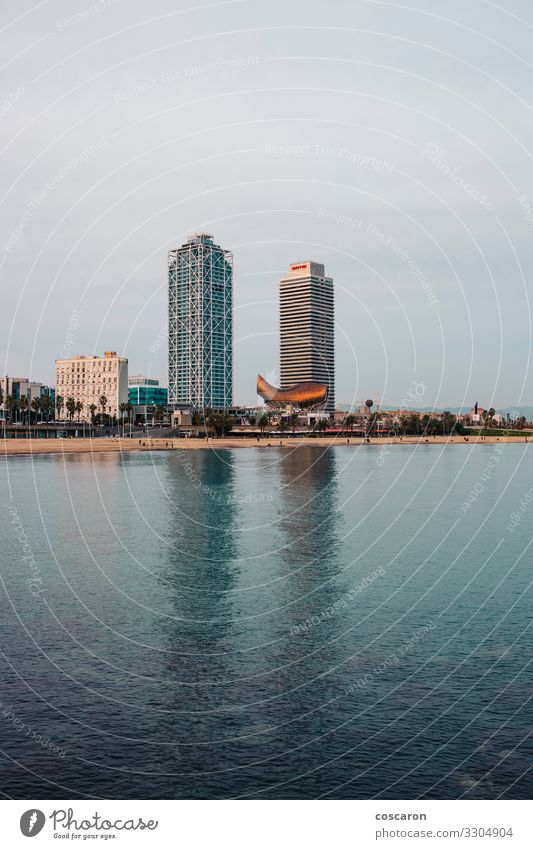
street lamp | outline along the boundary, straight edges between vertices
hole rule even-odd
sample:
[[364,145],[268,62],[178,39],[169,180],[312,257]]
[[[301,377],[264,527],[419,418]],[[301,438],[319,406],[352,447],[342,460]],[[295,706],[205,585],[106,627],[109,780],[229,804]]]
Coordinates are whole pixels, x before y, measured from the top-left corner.
[[[373,405],[373,400],[369,399],[365,401],[365,406],[367,407],[368,411],[368,418],[367,420],[369,426],[370,423],[371,409]],[[366,435],[367,439],[369,438],[368,435],[368,426]]]

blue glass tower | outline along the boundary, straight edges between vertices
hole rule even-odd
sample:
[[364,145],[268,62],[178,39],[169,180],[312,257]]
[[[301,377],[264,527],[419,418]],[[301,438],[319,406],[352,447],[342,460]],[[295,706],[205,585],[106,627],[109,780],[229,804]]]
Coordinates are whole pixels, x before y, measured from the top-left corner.
[[233,384],[232,324],[233,255],[214,243],[211,234],[194,234],[181,248],[170,251],[168,257],[168,308],[169,330],[168,365],[168,403],[177,409],[192,408],[202,410],[208,407],[221,410],[232,406]]

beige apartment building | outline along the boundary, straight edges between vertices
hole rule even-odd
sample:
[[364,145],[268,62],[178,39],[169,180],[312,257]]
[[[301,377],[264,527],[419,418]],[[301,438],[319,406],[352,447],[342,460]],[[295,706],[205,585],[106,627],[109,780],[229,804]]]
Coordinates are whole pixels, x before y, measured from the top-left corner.
[[[106,415],[120,417],[119,404],[128,402],[128,358],[119,357],[115,351],[107,351],[103,357],[78,355],[72,358],[56,360],[56,397],[61,396],[65,403],[70,396],[83,404],[81,418],[86,421],[90,420],[90,406],[95,404],[97,413],[102,413],[100,399],[103,395],[107,399],[105,410]],[[65,417],[65,407],[61,415]]]

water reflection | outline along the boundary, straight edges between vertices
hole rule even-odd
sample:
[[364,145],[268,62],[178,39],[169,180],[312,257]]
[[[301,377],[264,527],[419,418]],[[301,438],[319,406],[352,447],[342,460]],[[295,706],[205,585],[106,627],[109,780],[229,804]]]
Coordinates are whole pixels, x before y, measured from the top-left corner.
[[332,549],[338,542],[337,524],[339,520],[337,502],[337,460],[334,450],[305,447],[289,451],[280,456],[280,524],[285,533],[288,552],[291,558],[316,561],[329,558]]
[[197,626],[203,622],[209,623],[216,619],[224,629],[231,616],[230,594],[235,585],[236,571],[234,564],[238,548],[237,508],[235,502],[235,479],[234,458],[231,452],[226,452],[224,457],[215,458],[210,451],[179,452],[169,466],[166,482],[166,489],[169,499],[167,541],[168,577],[173,582],[175,614],[183,620],[183,627],[186,633],[188,623],[193,624],[192,633],[197,634]]
[[285,543],[283,558],[287,572],[292,577],[288,583],[292,605],[289,618],[293,624],[314,614],[317,603],[314,593],[319,587],[324,587],[320,605],[328,604],[335,593],[335,576],[343,570],[339,559],[344,523],[339,511],[338,475],[339,459],[334,450],[328,449],[301,448],[284,455],[280,463],[281,497],[280,501],[279,522],[284,533]]
[[[522,448],[507,445],[496,474],[484,482],[484,495],[495,513],[478,534],[481,505],[462,516],[456,493],[472,491],[486,464],[484,453],[428,446],[423,455],[392,451],[359,498],[351,498],[376,466],[374,453],[269,447],[214,455],[212,451],[187,452],[187,468],[177,455],[53,459],[10,459],[10,488],[0,489],[1,510],[16,507],[43,578],[49,608],[38,605],[25,586],[22,544],[8,520],[2,571],[5,613],[0,620],[4,701],[26,725],[68,750],[64,761],[17,729],[3,716],[4,782],[16,798],[67,798],[84,794],[106,798],[275,796],[419,798],[425,795],[526,798],[531,751],[525,730],[531,680],[523,647],[530,618],[528,559],[523,557],[531,533],[526,519],[499,545],[518,492],[528,491],[530,466],[520,462]],[[429,619],[436,625],[397,662],[380,668],[379,663]],[[351,599],[353,586],[383,562],[386,573]],[[437,520],[420,527],[420,511],[443,497]],[[405,514],[406,494],[417,496]],[[401,474],[403,486],[386,487]],[[368,671],[373,677],[363,686],[358,683]],[[448,565],[456,548],[457,568]],[[367,510],[383,497],[378,510]]]

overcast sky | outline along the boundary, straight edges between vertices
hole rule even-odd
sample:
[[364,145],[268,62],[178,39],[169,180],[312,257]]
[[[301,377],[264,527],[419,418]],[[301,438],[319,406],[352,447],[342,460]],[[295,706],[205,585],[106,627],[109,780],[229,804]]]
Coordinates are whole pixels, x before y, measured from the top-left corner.
[[384,403],[400,403],[415,392],[424,405],[492,404],[499,406],[533,403],[529,298],[533,269],[533,9],[528,1],[409,0],[408,4],[362,0],[241,0],[211,3],[169,0],[47,0],[35,3],[3,0],[0,10],[2,53],[0,253],[1,270],[0,371],[52,383],[57,356],[115,350],[129,358],[130,373],[152,374],[166,383],[166,256],[194,230],[207,231],[234,254],[235,401],[254,402],[256,372],[275,377],[278,369],[278,281],[290,263],[309,259],[324,263],[336,286],[337,401],[346,403],[380,395]]

